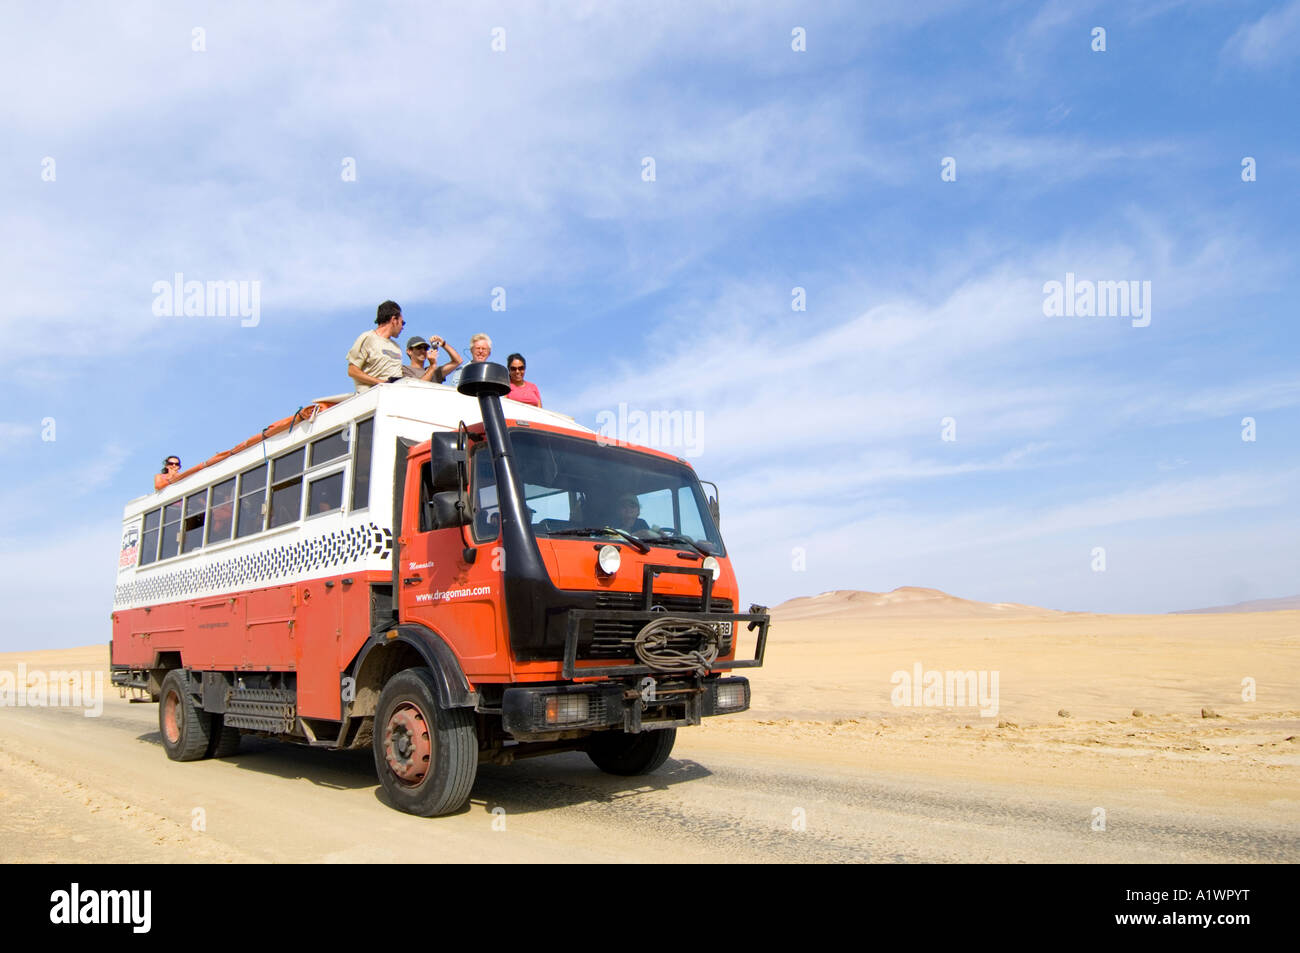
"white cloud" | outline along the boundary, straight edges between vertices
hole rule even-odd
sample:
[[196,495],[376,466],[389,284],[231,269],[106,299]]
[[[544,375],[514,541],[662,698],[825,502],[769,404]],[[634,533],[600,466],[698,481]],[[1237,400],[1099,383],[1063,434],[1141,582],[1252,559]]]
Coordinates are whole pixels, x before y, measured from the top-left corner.
[[0,556],[0,598],[5,606],[5,624],[0,629],[0,652],[105,643],[112,637],[108,617],[112,607],[114,582],[121,531],[120,521],[90,523],[67,535],[23,540],[6,539]]
[[1274,8],[1255,21],[1244,24],[1229,38],[1223,49],[1224,56],[1241,62],[1253,68],[1260,69],[1276,66],[1295,58],[1300,48],[1300,0],[1291,0]]
[[[33,319],[92,318],[95,341],[70,340],[68,358],[114,355],[165,336],[183,341],[193,325],[152,316],[152,284],[179,272],[197,280],[261,280],[265,321],[327,309],[372,307],[379,287],[402,299],[435,299],[498,283],[505,261],[516,286],[536,277],[624,272],[630,289],[711,249],[727,229],[719,220],[756,201],[781,203],[826,193],[847,177],[874,174],[881,157],[862,154],[852,112],[835,88],[808,101],[764,99],[727,84],[696,97],[684,97],[662,70],[677,59],[707,52],[712,69],[735,70],[738,79],[788,59],[789,10],[777,7],[718,20],[718,11],[692,4],[663,8],[401,8],[401,22],[339,8],[329,17],[309,5],[234,5],[180,12],[143,4],[111,11],[54,6],[18,10],[0,38],[0,79],[23,92],[0,103],[14,154],[32,156],[32,181],[0,183],[11,250],[0,263],[0,327],[13,328]],[[15,335],[3,359],[29,381],[54,379],[36,358],[44,344],[29,335]],[[692,234],[667,256],[644,231],[651,222],[696,221]],[[907,3],[873,8],[871,21],[909,21],[923,18]],[[658,158],[658,182],[641,182],[640,160],[646,153]],[[625,244],[582,234],[591,222],[626,236]],[[507,28],[507,52],[491,52],[489,27]],[[39,158],[56,158],[57,181],[39,182]],[[196,18],[206,31],[206,53],[189,49]],[[343,156],[357,159],[358,182],[339,179]],[[818,15],[848,16],[847,4]]]
[[37,427],[31,424],[0,421],[0,455],[19,450],[36,439],[37,433]]

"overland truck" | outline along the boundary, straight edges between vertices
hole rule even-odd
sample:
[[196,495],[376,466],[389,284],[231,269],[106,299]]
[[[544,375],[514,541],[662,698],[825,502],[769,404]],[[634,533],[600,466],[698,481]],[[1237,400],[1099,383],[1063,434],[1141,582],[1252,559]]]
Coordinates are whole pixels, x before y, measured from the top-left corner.
[[597,435],[565,416],[509,400],[506,368],[487,362],[466,365],[458,389],[410,379],[375,387],[366,393],[316,401],[126,506],[112,618],[112,680],[124,691],[158,703],[162,746],[173,761],[230,756],[246,734],[334,749],[370,747],[389,803],[423,817],[454,813],[468,801],[479,763],[580,749],[603,771],[628,776],[654,771],[670,756],[677,728],[750,707],[750,683],[730,671],[762,664],[770,617],[762,605],[737,612],[738,585],[718,528],[718,508],[685,459]]

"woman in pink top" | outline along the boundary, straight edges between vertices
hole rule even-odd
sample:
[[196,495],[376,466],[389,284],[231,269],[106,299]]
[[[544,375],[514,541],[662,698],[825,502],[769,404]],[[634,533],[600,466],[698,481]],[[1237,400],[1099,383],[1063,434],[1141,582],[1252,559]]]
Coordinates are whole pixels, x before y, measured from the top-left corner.
[[539,391],[535,384],[524,380],[526,365],[524,358],[519,353],[511,353],[507,359],[507,367],[509,372],[511,388],[507,396],[511,399],[521,402],[531,404],[540,408],[542,404]]

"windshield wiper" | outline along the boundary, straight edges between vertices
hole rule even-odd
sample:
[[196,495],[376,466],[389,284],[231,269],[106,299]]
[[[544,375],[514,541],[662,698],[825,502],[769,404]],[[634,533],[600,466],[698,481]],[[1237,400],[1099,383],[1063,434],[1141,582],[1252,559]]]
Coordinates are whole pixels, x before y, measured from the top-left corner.
[[655,543],[663,541],[674,542],[683,542],[688,544],[703,556],[713,555],[710,551],[703,548],[690,538],[685,536],[673,534],[664,534],[659,536],[651,538],[650,541]]
[[644,554],[650,552],[650,547],[637,537],[619,528],[605,526],[603,527],[595,527],[573,528],[550,531],[547,535],[551,536],[609,534],[618,535],[634,545],[640,553]]

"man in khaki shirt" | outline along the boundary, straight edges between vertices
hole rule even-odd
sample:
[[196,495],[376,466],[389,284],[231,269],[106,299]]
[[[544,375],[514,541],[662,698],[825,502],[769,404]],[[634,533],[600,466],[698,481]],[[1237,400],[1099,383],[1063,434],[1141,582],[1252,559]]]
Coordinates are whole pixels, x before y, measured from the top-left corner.
[[395,342],[405,325],[399,305],[392,301],[385,301],[377,309],[376,328],[359,336],[347,354],[348,376],[354,380],[358,394],[368,391],[372,386],[401,379],[402,373],[402,352]]

